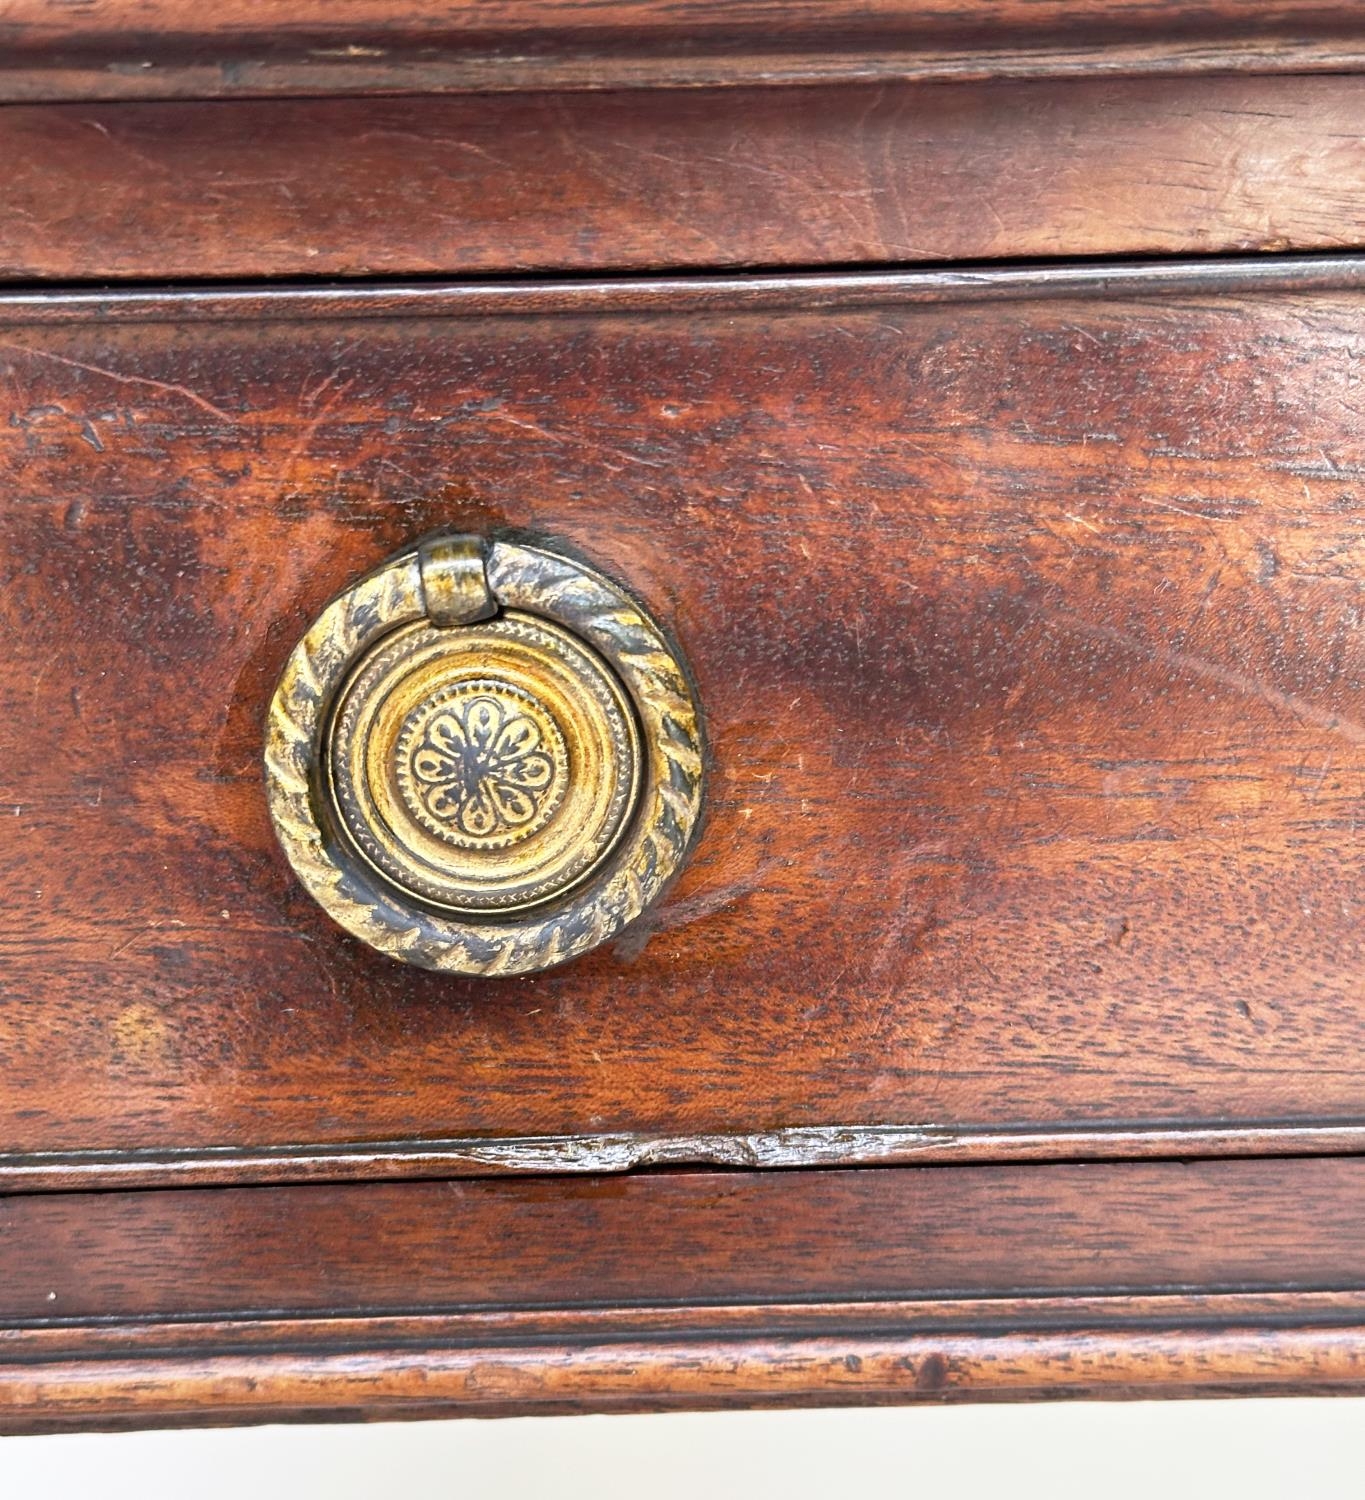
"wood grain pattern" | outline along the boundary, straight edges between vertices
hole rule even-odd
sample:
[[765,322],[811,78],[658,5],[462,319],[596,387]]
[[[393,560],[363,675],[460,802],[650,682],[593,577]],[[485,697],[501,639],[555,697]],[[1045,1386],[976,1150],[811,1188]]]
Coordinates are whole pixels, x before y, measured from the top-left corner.
[[550,1180],[515,1179],[0,1196],[0,1324],[121,1319],[370,1316],[524,1308],[746,1305],[1065,1295],[1365,1291],[1365,1158],[1319,1160],[899,1168],[862,1171],[688,1172]]
[[1306,31],[1338,23],[1343,6],[1328,0],[1021,0],[737,0],[720,10],[709,0],[444,0],[440,5],[411,0],[348,0],[340,8],[331,0],[227,0],[209,10],[185,0],[88,0],[78,8],[55,0],[7,0],[1,37],[12,46],[76,48],[119,36],[211,38],[223,43],[239,37],[300,36],[312,41],[334,29],[392,40],[433,42],[454,35],[543,37],[657,33],[694,42],[746,33],[799,34],[811,28],[838,28],[844,35],[882,35],[889,25],[922,32],[996,26],[1005,31],[1050,33],[1071,26],[1094,34],[1107,30],[1131,32],[1154,27],[1198,33],[1233,24],[1255,31],[1295,25]]
[[[638,1133],[660,1136],[863,1125],[981,1129],[1361,1123],[1359,885],[1362,768],[1360,266],[1343,262],[1295,291],[1294,270],[1202,272],[1196,267],[1091,280],[977,276],[965,301],[946,278],[845,278],[811,311],[802,288],[696,289],[688,312],[667,288],[421,291],[408,312],[324,293],[308,317],[232,318],[232,299],[154,299],[156,322],[102,320],[53,298],[58,321],[24,325],[33,299],[16,298],[3,345],[4,727],[4,1139],[13,1152]],[[437,525],[526,527],[563,538],[633,585],[676,630],[697,674],[715,754],[709,824],[685,879],[647,933],[551,975],[490,985],[407,972],[341,937],[292,884],[268,833],[258,767],[261,714],[292,639],[330,594],[409,538]]]
[[112,1355],[0,1366],[0,1433],[27,1433],[306,1421],[371,1420],[741,1408],[894,1404],[972,1400],[1148,1399],[1173,1397],[1360,1394],[1365,1370],[1365,1324],[1296,1322],[1302,1300],[1293,1298],[1264,1322],[1150,1328],[1043,1326],[1021,1334],[844,1327],[831,1334],[714,1333],[595,1342],[581,1335],[566,1342],[448,1343],[423,1320],[403,1344],[389,1344],[363,1320],[321,1349],[298,1348],[285,1327],[282,1347],[236,1349],[234,1338],[204,1351],[181,1352],[183,1327],[149,1331],[165,1341],[154,1351],[129,1346]]
[[1027,300],[1293,294],[1348,291],[1365,285],[1365,257],[1312,255],[1040,266],[943,268],[910,273],[898,270],[750,273],[739,275],[507,280],[473,280],[456,285],[429,281],[210,287],[193,290],[173,287],[35,288],[0,290],[0,314],[7,326],[41,328],[99,323],[105,326],[173,323],[186,328],[217,321],[308,324],[430,317],[462,320],[483,317],[586,317],[598,314],[764,314],[939,305],[947,301],[976,305]]
[[15,107],[0,112],[0,159],[6,160],[6,212],[0,219],[0,276],[60,280],[396,275],[523,269],[541,271],[917,262],[975,259],[1361,247],[1365,237],[1365,78],[1323,77],[1130,80],[975,85],[457,98],[260,101],[228,109],[212,103]]
[[426,1178],[633,1172],[664,1167],[703,1165],[762,1170],[934,1163],[1086,1161],[1361,1154],[1365,1147],[1365,1124],[1239,1123],[1129,1127],[1111,1125],[1019,1127],[995,1130],[969,1126],[807,1126],[765,1131],[674,1134],[658,1131],[530,1137],[440,1137],[262,1146],[85,1149],[6,1152],[0,1159],[0,1185],[11,1191],[93,1190],[256,1183],[349,1182]]
[[0,1199],[0,1427],[277,1419],[282,1415],[424,1415],[733,1404],[1250,1391],[1358,1388],[1365,1371],[1365,1162],[1355,1160],[649,1176],[636,1178],[49,1196]]
[[0,14],[0,98],[234,95],[258,93],[472,89],[579,88],[910,77],[946,78],[1149,71],[1347,71],[1365,58],[1359,18],[1350,7],[1313,0],[1210,0],[1173,4],[1158,0],[1017,0],[1000,6],[984,0],[755,0],[720,7],[707,0],[558,0],[554,2],[459,0],[438,6],[384,3],[228,3],[207,9],[175,0],[11,0]]
[[1145,1399],[1200,1396],[1360,1395],[1365,1371],[1365,1324],[1309,1326],[1278,1322],[1236,1327],[1095,1330],[1049,1327],[1024,1334],[932,1333],[843,1330],[831,1336],[691,1336],[670,1340],[464,1346],[419,1340],[396,1347],[369,1347],[364,1324],[341,1349],[179,1353],[172,1345],[151,1357],[124,1356],[0,1367],[0,1432],[23,1433],[311,1421],[374,1420],[804,1406],[858,1406],[970,1400]]

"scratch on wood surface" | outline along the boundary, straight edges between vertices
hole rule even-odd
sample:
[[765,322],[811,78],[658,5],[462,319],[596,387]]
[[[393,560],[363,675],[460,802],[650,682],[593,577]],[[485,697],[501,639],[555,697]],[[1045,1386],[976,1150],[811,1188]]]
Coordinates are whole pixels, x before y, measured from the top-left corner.
[[1219,664],[1199,655],[1149,641],[1118,628],[1053,614],[1048,617],[1061,627],[1075,633],[1107,641],[1139,654],[1150,660],[1164,663],[1206,681],[1230,688],[1235,692],[1258,699],[1274,708],[1340,737],[1355,745],[1365,745],[1365,726],[1343,715],[1335,714],[1296,694],[1287,693],[1247,673]]
[[110,950],[108,957],[115,958],[128,951],[149,934],[160,931],[165,926],[181,929],[188,925],[182,920],[172,918],[164,920],[158,919],[149,922],[126,939]]
[[138,385],[180,396],[214,417],[230,425],[236,425],[238,419],[186,386],[172,382],[167,382],[144,376],[133,375],[84,362],[42,347],[0,339],[0,347],[32,357],[39,358],[91,373],[125,385]]
[[897,958],[911,958],[918,950],[923,940],[938,924],[935,908],[931,907],[921,911],[907,901],[890,920],[867,968],[866,975],[868,981],[883,974]]
[[111,146],[124,153],[144,171],[161,176],[168,175],[173,169],[167,161],[140,150],[122,135],[115,135],[106,124],[96,118],[83,118],[78,122],[81,127],[93,130],[109,142]]
[[755,893],[761,882],[778,861],[768,860],[741,879],[710,887],[703,887],[693,892],[687,897],[659,908],[656,920],[652,925],[655,931],[674,930],[684,927],[728,908]]
[[[296,466],[310,450],[316,434],[333,409],[345,396],[354,385],[357,377],[353,376],[339,386],[331,389],[326,398],[299,429],[295,440],[280,467],[280,472],[292,478]],[[334,371],[327,378],[301,397],[300,406],[313,405],[322,392],[331,386],[338,372]]]
[[510,425],[556,444],[581,447],[589,450],[614,456],[628,463],[655,469],[666,468],[663,463],[641,457],[626,450],[567,433],[556,432],[533,422],[516,417],[502,410],[490,410],[484,414],[488,420],[497,421]]

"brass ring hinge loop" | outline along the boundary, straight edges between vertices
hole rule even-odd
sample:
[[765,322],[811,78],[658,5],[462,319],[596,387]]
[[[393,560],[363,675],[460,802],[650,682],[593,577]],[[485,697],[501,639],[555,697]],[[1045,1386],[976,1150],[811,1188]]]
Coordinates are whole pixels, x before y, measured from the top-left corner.
[[483,539],[474,536],[458,535],[429,539],[418,548],[419,568],[426,613],[433,624],[439,626],[465,625],[492,618],[499,610],[488,583]]

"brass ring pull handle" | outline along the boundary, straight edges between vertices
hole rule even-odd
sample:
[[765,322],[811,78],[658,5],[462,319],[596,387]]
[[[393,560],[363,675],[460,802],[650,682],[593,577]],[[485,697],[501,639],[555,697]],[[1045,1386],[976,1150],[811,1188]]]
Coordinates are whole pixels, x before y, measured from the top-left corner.
[[436,537],[397,556],[332,600],[294,649],[271,703],[264,756],[270,813],[283,850],[306,889],[341,926],[373,947],[410,964],[460,974],[497,976],[539,971],[583,953],[617,934],[657,897],[684,860],[700,817],[703,775],[700,715],[687,674],[659,627],[630,595],[593,568],[544,547],[455,535]]

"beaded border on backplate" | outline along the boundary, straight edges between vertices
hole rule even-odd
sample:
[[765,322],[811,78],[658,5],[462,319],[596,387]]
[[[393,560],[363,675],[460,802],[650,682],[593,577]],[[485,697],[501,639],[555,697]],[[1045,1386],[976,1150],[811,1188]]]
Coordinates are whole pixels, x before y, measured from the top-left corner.
[[423,968],[468,975],[501,976],[543,970],[583,953],[616,935],[657,898],[682,865],[698,826],[703,796],[703,741],[698,707],[686,673],[658,626],[626,592],[586,565],[531,545],[494,540],[488,546],[484,564],[490,590],[501,606],[539,615],[577,634],[604,657],[619,676],[639,716],[644,760],[640,803],[632,823],[601,870],[559,903],[515,921],[452,920],[405,904],[359,861],[347,857],[317,814],[319,763],[332,702],[359,655],[393,629],[425,617],[418,551],[406,551],[361,580],[330,603],[294,648],[272,699],[266,729],[265,770],[269,811],[283,852],[306,889],[341,927],[380,951]]
[[[511,919],[499,916],[499,907],[513,908],[530,905],[559,891],[567,892],[608,857],[625,830],[621,827],[629,811],[622,804],[636,796],[636,777],[622,779],[615,791],[604,821],[614,826],[605,847],[587,852],[582,858],[545,880],[501,901],[487,897],[483,909],[499,920]],[[437,881],[425,881],[414,871],[395,872],[379,841],[364,830],[365,814],[353,790],[349,792],[334,773],[328,777],[331,793],[338,804],[348,834],[365,857],[397,887],[405,886],[439,906],[451,907],[443,887]],[[604,667],[592,661],[580,642],[572,641],[572,648],[589,670],[580,679],[584,691],[591,692],[601,706],[609,735],[617,730],[616,717],[632,713],[625,702],[617,702],[608,683],[600,680]],[[618,750],[623,760],[635,760],[635,725],[623,721],[619,726]],[[532,631],[539,633],[538,621],[509,621],[501,617],[494,623],[504,627],[509,636],[533,639]],[[348,732],[346,713],[354,709],[354,699],[349,706],[344,701],[333,718],[331,737],[334,742]],[[369,663],[359,676],[384,672],[387,648],[367,653]],[[478,916],[471,902],[471,909],[458,914],[459,918]],[[325,757],[327,748],[324,744],[319,753]]]

